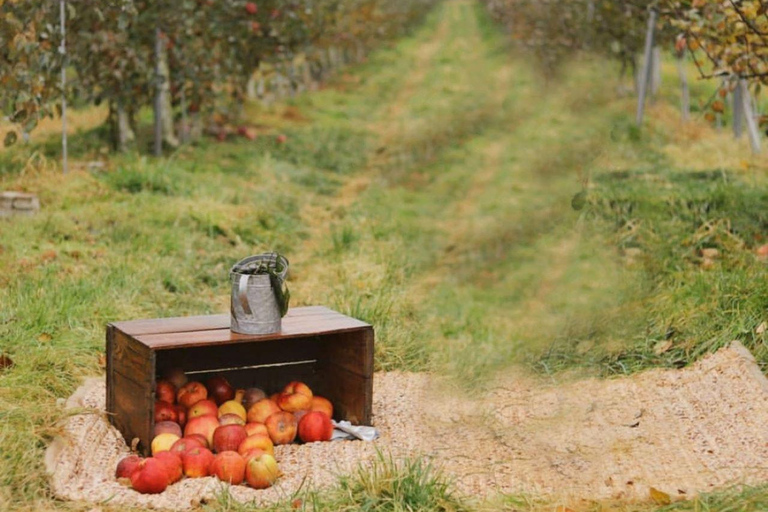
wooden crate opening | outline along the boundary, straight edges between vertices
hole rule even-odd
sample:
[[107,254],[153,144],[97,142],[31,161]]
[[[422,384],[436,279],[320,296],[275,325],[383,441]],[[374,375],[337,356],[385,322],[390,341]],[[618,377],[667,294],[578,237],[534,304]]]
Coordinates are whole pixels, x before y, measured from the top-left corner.
[[293,308],[283,320],[283,327],[280,333],[256,336],[238,334],[229,331],[229,315],[130,321],[110,324],[107,329],[107,408],[111,421],[121,432],[129,444],[135,439],[139,440],[139,450],[148,454],[154,420],[155,382],[166,368],[181,367],[190,379],[203,382],[213,375],[223,375],[236,388],[259,387],[270,393],[278,391],[290,381],[301,380],[308,384],[316,394],[326,397],[333,403],[335,420],[348,420],[355,424],[371,424],[374,331],[370,325],[323,307]]

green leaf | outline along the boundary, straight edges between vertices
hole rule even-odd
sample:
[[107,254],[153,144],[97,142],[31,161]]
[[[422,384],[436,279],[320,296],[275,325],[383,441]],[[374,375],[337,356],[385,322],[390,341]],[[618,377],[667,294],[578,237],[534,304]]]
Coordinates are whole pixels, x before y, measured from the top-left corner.
[[6,135],[4,139],[4,145],[5,147],[9,147],[15,143],[18,139],[18,135],[15,131],[11,131],[6,134]]
[[578,211],[582,210],[585,206],[587,201],[587,190],[583,190],[578,193],[572,198],[571,205],[574,210]]

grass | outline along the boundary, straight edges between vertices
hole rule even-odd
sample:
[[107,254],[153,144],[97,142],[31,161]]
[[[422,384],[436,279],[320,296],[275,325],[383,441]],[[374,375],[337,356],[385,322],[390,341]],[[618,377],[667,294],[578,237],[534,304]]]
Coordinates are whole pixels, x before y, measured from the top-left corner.
[[[350,475],[341,476],[337,485],[321,492],[301,490],[277,506],[258,509],[276,512],[292,510],[306,511],[327,510],[342,512],[360,511],[365,512],[467,512],[471,510],[463,500],[455,496],[450,488],[450,482],[439,469],[421,459],[409,459],[397,460],[381,451],[370,464],[360,466]],[[216,501],[204,509],[238,512],[253,509],[252,504],[239,504],[224,488]]]
[[[683,126],[676,116],[674,81],[667,81],[642,131],[633,127],[633,99],[617,96],[615,81],[594,79],[605,74],[604,64],[585,59],[573,62],[558,83],[543,84],[527,62],[511,55],[505,38],[473,3],[451,2],[437,9],[419,30],[314,93],[268,111],[253,104],[245,110],[246,119],[271,121],[257,140],[202,141],[163,158],[103,153],[97,112],[82,112],[72,152],[78,162],[101,161],[103,166],[76,165],[66,178],[57,172],[57,139],[35,135],[32,144],[0,153],[0,188],[37,192],[45,208],[37,217],[0,222],[0,352],[9,354],[17,365],[0,373],[0,509],[86,510],[90,507],[53,501],[42,468],[42,454],[64,415],[55,403],[72,392],[82,376],[103,373],[103,326],[112,320],[226,312],[228,267],[247,254],[276,249],[292,261],[291,289],[295,305],[325,304],[375,325],[377,370],[437,371],[469,387],[483,387],[497,373],[519,364],[553,375],[572,369],[595,374],[624,374],[652,367],[681,367],[736,338],[749,345],[762,365],[768,364],[765,331],[760,332],[768,297],[765,263],[756,259],[752,249],[766,242],[766,156],[750,157],[745,145],[696,121]],[[393,461],[383,455],[373,466],[341,479],[336,488],[318,493],[306,491],[275,508],[288,511],[294,498],[307,510],[551,510],[550,504],[525,496],[501,496],[490,504],[455,496],[442,473],[422,460]],[[760,488],[726,491],[673,505],[665,510],[753,510],[762,508],[768,491]],[[585,510],[649,510],[652,504],[585,504]],[[224,494],[207,510],[245,510]],[[586,184],[587,208],[574,212],[570,200]],[[710,95],[713,87],[700,81],[693,89],[697,101]],[[718,249],[717,258],[705,262],[702,249]],[[287,144],[277,144],[275,134],[286,133]]]

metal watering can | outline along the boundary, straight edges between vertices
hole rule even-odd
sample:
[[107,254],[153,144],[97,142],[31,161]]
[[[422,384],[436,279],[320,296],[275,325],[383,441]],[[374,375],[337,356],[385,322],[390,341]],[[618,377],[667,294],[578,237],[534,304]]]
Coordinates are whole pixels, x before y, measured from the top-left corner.
[[269,334],[281,331],[281,319],[287,310],[289,295],[287,289],[283,289],[289,265],[288,259],[276,253],[266,253],[245,258],[233,266],[230,272],[232,290],[231,295],[231,331],[243,334]]

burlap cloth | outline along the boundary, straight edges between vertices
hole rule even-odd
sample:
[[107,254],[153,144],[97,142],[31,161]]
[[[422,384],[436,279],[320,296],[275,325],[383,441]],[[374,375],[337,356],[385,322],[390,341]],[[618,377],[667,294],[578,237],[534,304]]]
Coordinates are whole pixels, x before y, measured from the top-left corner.
[[[272,489],[257,491],[242,485],[228,489],[234,499],[259,505],[291,498],[298,490],[332,485],[338,477],[375,458],[377,448],[396,457],[416,454],[430,457],[443,468],[458,492],[481,499],[499,492],[544,495],[561,500],[616,498],[647,498],[651,486],[680,498],[738,483],[756,484],[768,481],[768,382],[749,352],[738,342],[683,370],[653,370],[625,378],[572,380],[559,383],[510,370],[501,375],[487,391],[473,395],[455,389],[448,382],[428,374],[398,373],[376,374],[374,392],[374,423],[383,436],[375,442],[347,441],[278,447],[275,454],[285,475]],[[105,386],[103,379],[89,379],[68,401],[67,406],[92,410],[69,418],[65,424],[66,436],[56,439],[45,456],[54,493],[63,499],[174,509],[190,508],[225,491],[226,487],[212,478],[182,480],[158,496],[141,495],[117,483],[113,476],[116,463],[129,452],[121,436],[104,420]]]

